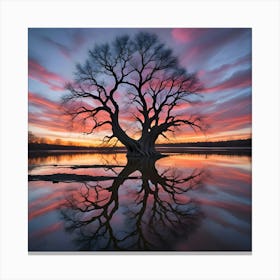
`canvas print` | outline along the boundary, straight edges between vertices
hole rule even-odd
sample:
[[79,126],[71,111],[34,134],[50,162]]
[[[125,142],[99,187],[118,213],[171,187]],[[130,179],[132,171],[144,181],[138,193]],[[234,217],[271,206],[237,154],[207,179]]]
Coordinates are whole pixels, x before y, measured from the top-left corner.
[[251,165],[252,111],[252,32],[250,28],[29,28],[28,34],[28,252],[131,251],[219,252],[252,251],[252,198]]

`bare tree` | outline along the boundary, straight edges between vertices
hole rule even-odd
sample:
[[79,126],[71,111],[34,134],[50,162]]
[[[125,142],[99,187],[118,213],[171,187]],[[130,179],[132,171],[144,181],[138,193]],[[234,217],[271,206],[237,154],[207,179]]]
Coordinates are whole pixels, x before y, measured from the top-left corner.
[[[133,37],[126,36],[118,37],[110,44],[96,45],[88,54],[88,58],[83,65],[78,64],[74,82],[67,85],[69,93],[64,99],[72,119],[81,119],[85,122],[89,122],[90,126],[86,125],[87,133],[92,133],[102,127],[111,130],[112,134],[105,137],[107,141],[115,138],[127,148],[127,156],[137,157],[141,156],[154,157],[159,155],[155,148],[155,143],[159,136],[167,137],[166,133],[184,125],[190,126],[194,129],[202,129],[201,118],[197,116],[180,116],[175,109],[182,103],[192,103],[191,96],[198,93],[202,87],[196,75],[188,72],[180,66],[172,51],[159,41],[156,35],[148,33],[140,33]],[[124,103],[126,99],[134,109],[132,113],[140,131],[140,135],[132,136],[120,125],[121,115],[121,109],[120,102]]]

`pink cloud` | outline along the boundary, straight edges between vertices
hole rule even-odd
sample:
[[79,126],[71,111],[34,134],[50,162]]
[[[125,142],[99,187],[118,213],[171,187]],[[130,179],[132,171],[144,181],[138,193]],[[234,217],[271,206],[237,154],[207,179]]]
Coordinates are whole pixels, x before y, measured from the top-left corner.
[[249,126],[250,124],[251,126],[251,114],[247,114],[243,116],[238,116],[224,120],[219,120],[215,123],[216,122],[212,122],[217,126],[217,129],[216,130],[212,130],[212,132],[224,131],[228,131],[241,129]]
[[221,83],[211,87],[203,89],[202,92],[205,93],[210,93],[225,90],[238,89],[248,87],[252,85],[252,76],[251,69],[247,69],[245,70],[239,71],[233,74],[232,76],[225,80],[221,82]]
[[[202,65],[206,62],[212,57],[219,53],[221,50],[231,43],[236,42],[241,38],[248,33],[248,29],[230,28],[219,29],[219,28],[200,28],[196,29],[182,29],[180,32],[180,36],[177,35],[177,37],[183,39],[184,35],[186,39],[190,39],[186,45],[185,51],[182,55],[180,60],[183,65],[195,65],[199,68],[200,64]],[[175,33],[180,31],[174,31]]]
[[215,111],[216,112],[212,114],[213,117],[217,117],[217,116],[222,119],[226,118],[228,116],[233,117],[242,115],[245,112],[252,112],[249,109],[252,103],[251,96],[242,96],[238,98],[233,98],[225,102],[219,104],[219,106],[216,106]]
[[174,39],[180,42],[186,42],[191,40],[191,38],[190,34],[188,34],[187,30],[178,28],[176,28],[172,30],[172,35]]
[[[233,98],[225,102],[221,102],[217,104],[210,104],[208,105],[203,103],[199,104],[197,109],[195,111],[195,107],[189,112],[185,112],[189,114],[192,112],[200,114],[203,118],[206,123],[209,127],[206,132],[207,136],[213,135],[217,133],[225,133],[229,131],[244,129],[248,129],[249,134],[252,123],[251,108],[251,96],[240,96],[242,97]],[[182,135],[187,134],[187,131],[182,133]],[[210,110],[208,109],[211,105]]]
[[[50,100],[39,95],[35,93],[29,92],[28,94],[29,100],[29,104],[34,106],[40,109],[40,113],[29,112],[28,118],[29,124],[42,128],[55,131],[65,132],[69,131],[78,132],[87,132],[91,130],[93,123],[91,119],[87,121],[83,122],[83,116],[77,117],[74,122],[71,121],[71,117],[64,112],[65,108],[58,103]],[[97,116],[98,121],[103,121],[108,119],[108,113],[100,111]],[[109,128],[109,125],[105,125],[99,128],[94,131],[103,131]],[[86,106],[86,104],[81,102],[75,105],[79,107],[83,105]]]
[[249,55],[246,55],[237,59],[237,60],[231,63],[225,64],[222,65],[217,68],[213,69],[215,70],[209,71],[207,74],[209,75],[210,74],[214,75],[213,74],[217,75],[218,74],[222,74],[226,71],[235,67],[246,64],[251,63],[251,55],[247,54]]
[[218,67],[214,69],[209,71],[201,70],[197,73],[200,80],[202,80],[204,84],[208,84],[209,85],[213,84],[219,80],[221,76],[225,75],[228,71],[232,71],[233,70],[237,67],[247,65],[251,63],[251,55],[249,54],[239,58],[231,63],[228,63],[221,65]]
[[66,131],[70,124],[69,120],[69,116],[65,115],[63,110],[59,103],[50,100],[35,93],[29,92],[28,95],[28,100],[29,104],[36,107],[40,109],[40,113],[35,113],[29,112],[28,117],[29,124],[34,125],[38,127],[50,129],[57,131]]
[[206,28],[187,28],[189,29],[181,28],[173,28],[171,32],[172,36],[176,41],[184,43],[189,42],[202,35],[207,32],[208,29]]
[[218,103],[220,104],[214,108],[212,108],[216,111],[210,115],[214,118],[218,117],[222,119],[229,115],[231,116],[229,117],[240,116],[247,109],[248,111],[248,108],[251,104],[251,96],[241,96],[237,98],[233,98],[225,102]]
[[52,101],[37,94],[30,92],[28,92],[28,99],[29,103],[36,106],[43,107],[45,109],[50,109],[57,110],[59,109],[59,105],[55,102]]
[[58,117],[55,119],[45,119],[45,118],[44,114],[39,114],[29,113],[28,120],[29,124],[41,128],[47,129],[52,131],[61,132],[65,132],[69,131],[69,128],[70,124]]
[[52,90],[57,91],[63,91],[66,83],[67,83],[66,79],[65,79],[61,76],[55,73],[48,70],[40,64],[34,59],[29,59],[28,64],[28,74],[29,78],[39,81],[44,84],[48,85]]

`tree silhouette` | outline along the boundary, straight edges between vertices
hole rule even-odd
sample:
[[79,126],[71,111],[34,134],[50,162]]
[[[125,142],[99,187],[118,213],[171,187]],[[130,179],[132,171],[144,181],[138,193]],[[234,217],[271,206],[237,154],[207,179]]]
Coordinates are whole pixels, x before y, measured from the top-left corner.
[[[180,116],[176,110],[179,105],[185,103],[192,103],[192,96],[200,91],[202,87],[196,75],[188,72],[179,65],[177,58],[173,55],[172,50],[168,48],[158,40],[157,36],[149,33],[139,33],[132,37],[126,36],[118,37],[110,44],[96,45],[88,54],[88,58],[83,65],[77,64],[74,82],[67,85],[68,93],[64,98],[68,113],[72,116],[72,120],[81,120],[88,125],[85,126],[86,133],[92,133],[101,129],[111,130],[112,134],[107,136],[103,139],[109,142],[114,137],[127,148],[127,157],[155,157],[159,155],[155,148],[155,143],[159,136],[168,137],[167,132],[173,132],[177,128],[185,124],[195,129],[202,129],[202,124],[200,116]],[[131,135],[121,124],[122,115],[127,109],[133,107],[132,113],[135,120],[134,127],[139,126],[140,135]],[[127,102],[127,107],[123,108],[120,104]]]
[[[160,175],[155,166],[155,159],[142,159],[129,159],[127,164],[109,184],[104,184],[104,181],[83,181],[80,190],[67,196],[67,201],[61,210],[66,230],[75,233],[75,240],[80,250],[110,250],[175,250],[174,245],[182,236],[185,242],[187,237],[199,224],[203,214],[196,203],[191,200],[181,199],[188,191],[192,190],[203,184],[204,171],[194,170],[187,176],[179,173],[174,169],[166,169]],[[140,186],[129,190],[128,198],[123,198],[123,187],[124,183],[130,184],[131,180]],[[124,222],[115,222],[114,217],[123,215]],[[140,177],[131,176],[136,173],[140,173]]]

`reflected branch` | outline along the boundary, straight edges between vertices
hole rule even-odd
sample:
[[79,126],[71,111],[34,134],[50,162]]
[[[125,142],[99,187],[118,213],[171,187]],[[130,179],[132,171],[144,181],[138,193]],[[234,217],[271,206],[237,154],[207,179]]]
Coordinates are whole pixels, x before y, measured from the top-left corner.
[[[203,215],[198,206],[186,194],[202,185],[205,172],[198,170],[194,170],[186,176],[171,167],[159,173],[156,168],[156,159],[128,159],[127,164],[117,176],[106,182],[101,180],[82,181],[80,189],[67,197],[67,202],[61,209],[62,216],[65,221],[65,227],[67,231],[75,232],[80,250],[170,250],[179,236],[183,236],[187,239],[188,235],[197,228]],[[133,188],[129,185],[133,178]],[[140,172],[140,176],[134,175]]]

